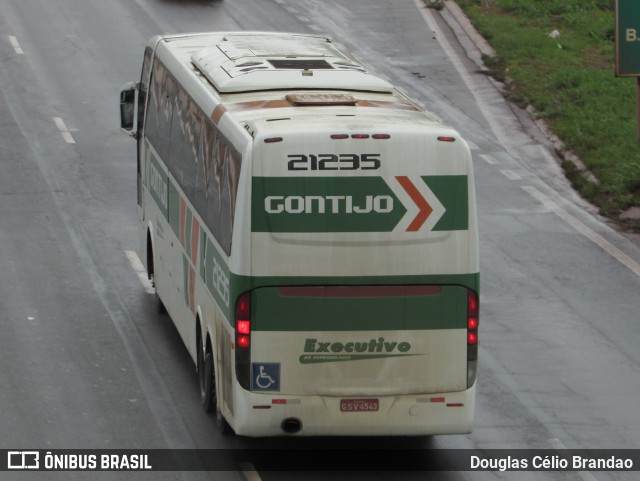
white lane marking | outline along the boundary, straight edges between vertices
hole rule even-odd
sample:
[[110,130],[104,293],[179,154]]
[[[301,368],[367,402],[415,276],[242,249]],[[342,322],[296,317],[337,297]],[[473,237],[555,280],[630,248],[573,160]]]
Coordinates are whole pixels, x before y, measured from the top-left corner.
[[76,143],[73,137],[64,122],[62,118],[58,117],[52,117],[63,138],[67,143],[72,144]]
[[521,180],[522,178],[519,174],[512,170],[506,169],[502,170],[500,170],[501,173],[509,179],[512,180]]
[[297,19],[303,23],[308,23],[310,22],[309,18],[306,17],[302,15],[296,15]]
[[280,5],[283,5],[285,3],[284,0],[274,0],[275,2],[276,3]]
[[465,139],[468,145],[471,150],[477,150],[479,149],[478,145],[473,142],[469,140]]
[[134,251],[126,250],[125,254],[128,259],[130,264],[140,280],[148,294],[155,294],[155,290],[151,282],[148,278],[148,276],[145,268],[137,255]]
[[20,55],[24,54],[24,52],[19,43],[17,37],[13,36],[14,35],[9,35],[8,37],[11,44],[16,54]]
[[606,252],[613,257],[639,277],[640,277],[640,264],[623,252],[600,235],[588,227],[545,195],[533,186],[522,186],[522,188],[543,205],[579,232],[601,248]]
[[[560,440],[556,438],[548,439],[549,444],[556,450],[565,450],[567,449]],[[584,471],[577,471],[576,474],[584,481],[597,481],[595,477],[591,473]]]
[[284,9],[288,12],[295,15],[296,13],[297,15],[298,11],[295,7],[289,6],[284,6]]
[[[517,157],[506,134],[499,121],[492,112],[491,107],[479,93],[475,82],[464,66],[462,61],[446,38],[434,19],[433,15],[421,0],[413,0],[416,6],[430,29],[434,32],[446,54],[450,59],[454,67],[476,100],[478,106],[487,120],[497,139],[513,157]],[[599,246],[640,277],[640,265],[617,248],[560,207],[532,186],[522,186],[527,192],[581,233]]]
[[317,25],[313,24],[309,24],[308,27],[309,28],[312,30],[319,32],[323,30],[322,28]]
[[246,481],[262,481],[258,473],[252,463],[241,463],[240,466],[243,475]]
[[492,156],[487,154],[481,154],[478,156],[487,162],[487,163],[491,165],[495,165],[500,163],[500,161]]
[[508,136],[502,126],[504,122],[495,115],[492,107],[479,92],[482,90],[474,80],[465,67],[461,58],[456,52],[437,23],[430,9],[425,6],[423,0],[414,0],[415,4],[425,21],[427,25],[435,35],[445,53],[449,58],[452,64],[475,99],[476,103],[489,125],[499,143],[505,148],[505,150],[515,158],[518,158],[516,151],[512,146]]

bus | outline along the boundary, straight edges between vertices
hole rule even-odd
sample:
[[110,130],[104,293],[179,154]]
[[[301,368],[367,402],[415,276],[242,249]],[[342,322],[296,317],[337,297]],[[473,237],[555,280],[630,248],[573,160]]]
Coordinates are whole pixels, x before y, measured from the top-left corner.
[[137,208],[141,259],[153,283],[160,307],[167,310],[195,364],[204,409],[214,414],[219,431],[248,436],[299,435],[420,435],[470,433],[473,426],[478,350],[479,290],[478,240],[473,172],[469,147],[460,134],[341,49],[326,36],[267,32],[217,32],[156,36],[146,46],[140,81],[124,85],[120,95],[121,128],[137,141]]

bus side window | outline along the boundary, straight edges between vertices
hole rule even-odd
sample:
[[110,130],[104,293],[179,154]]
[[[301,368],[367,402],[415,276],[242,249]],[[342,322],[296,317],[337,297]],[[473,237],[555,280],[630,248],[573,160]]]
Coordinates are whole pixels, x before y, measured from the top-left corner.
[[161,159],[168,162],[169,156],[171,125],[173,113],[173,103],[171,99],[169,80],[169,75],[165,68],[160,62],[156,61],[153,64],[149,89],[149,97],[146,122],[147,127],[146,132],[147,137],[157,152]]
[[182,187],[188,199],[193,202],[195,198],[198,152],[198,147],[202,129],[202,114],[183,88],[176,84],[176,90],[174,100],[174,111],[171,132],[171,143],[169,165],[172,173]]
[[150,47],[146,47],[145,52],[139,87],[138,120],[138,131],[142,132],[144,125],[144,116],[146,104],[149,80],[152,54],[152,50]]

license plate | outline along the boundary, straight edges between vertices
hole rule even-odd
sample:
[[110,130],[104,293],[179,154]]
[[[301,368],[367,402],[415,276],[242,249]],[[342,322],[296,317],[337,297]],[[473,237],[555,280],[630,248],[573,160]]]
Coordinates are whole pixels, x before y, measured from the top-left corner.
[[379,399],[341,399],[340,404],[340,410],[343,412],[356,412],[379,411]]

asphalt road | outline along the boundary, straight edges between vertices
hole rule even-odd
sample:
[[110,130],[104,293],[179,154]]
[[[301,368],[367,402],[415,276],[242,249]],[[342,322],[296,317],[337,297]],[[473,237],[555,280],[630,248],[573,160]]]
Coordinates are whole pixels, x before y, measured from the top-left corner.
[[[470,44],[448,14],[422,9],[415,0],[21,0],[0,0],[0,363],[0,449],[160,448],[310,448],[357,447],[366,449],[463,448],[640,448],[640,349],[640,248],[599,219],[569,188],[548,150],[525,130],[522,122],[464,50]],[[139,77],[144,45],[153,34],[211,30],[272,30],[329,34],[378,72],[461,131],[470,142],[474,156],[480,223],[482,292],[480,368],[475,431],[472,435],[415,439],[378,439],[250,440],[218,435],[213,420],[201,411],[195,369],[168,317],[158,315],[126,252],[137,250],[135,207],[135,144],[119,130],[118,96],[121,85]],[[293,479],[594,480],[635,479],[635,475],[616,473],[409,473],[398,471],[369,473],[223,472],[113,474],[109,473],[0,473],[1,479],[143,479],[156,480],[243,479],[284,480]]]

